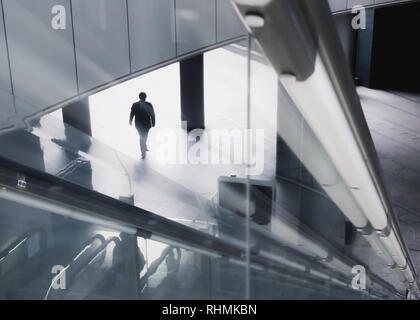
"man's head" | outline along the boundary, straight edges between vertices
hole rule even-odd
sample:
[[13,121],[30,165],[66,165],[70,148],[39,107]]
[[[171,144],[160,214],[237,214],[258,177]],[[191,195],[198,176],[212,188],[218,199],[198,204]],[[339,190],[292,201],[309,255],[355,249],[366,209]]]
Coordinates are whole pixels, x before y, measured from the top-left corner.
[[139,96],[140,100],[145,101],[147,96],[146,93],[142,92],[139,94]]

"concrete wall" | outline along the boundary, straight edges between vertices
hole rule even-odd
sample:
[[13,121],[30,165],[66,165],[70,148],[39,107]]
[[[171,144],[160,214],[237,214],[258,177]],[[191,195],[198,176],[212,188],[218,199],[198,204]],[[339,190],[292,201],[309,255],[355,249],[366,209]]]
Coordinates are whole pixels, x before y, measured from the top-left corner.
[[340,15],[334,16],[334,19],[340,39],[348,64],[348,65],[352,72],[354,71],[356,51],[357,35],[357,31],[351,27],[351,21],[353,17],[350,13],[346,15]]
[[[13,86],[16,99],[19,105],[18,115],[20,119],[52,110],[85,93],[100,89],[120,80],[159,64],[163,64],[187,55],[204,51],[209,47],[245,35],[245,29],[238,19],[229,0],[88,0],[1,0],[4,16],[0,15],[0,88],[9,93]],[[54,28],[54,19],[59,15],[54,9],[57,5],[63,10],[59,25],[66,25],[61,29]],[[10,56],[10,71],[8,58]]]
[[[69,0],[43,0],[39,1],[27,0],[3,0],[4,15],[9,53],[13,86],[15,96],[27,102],[35,108],[43,108],[77,95],[76,71],[74,53],[73,28],[70,14],[71,10]],[[56,30],[51,27],[52,16],[51,12],[54,5],[59,5],[65,8],[67,15],[67,28],[63,30]]]

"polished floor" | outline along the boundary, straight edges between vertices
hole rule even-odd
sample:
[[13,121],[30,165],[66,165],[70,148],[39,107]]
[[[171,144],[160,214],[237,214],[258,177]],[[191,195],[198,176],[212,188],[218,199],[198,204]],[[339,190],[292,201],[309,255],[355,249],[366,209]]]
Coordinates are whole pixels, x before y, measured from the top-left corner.
[[[245,175],[244,164],[196,164],[176,162],[170,164],[161,161],[162,137],[167,133],[176,135],[176,152],[179,157],[180,145],[186,144],[185,130],[181,130],[179,86],[179,65],[176,63],[114,87],[90,97],[92,119],[93,137],[121,153],[122,157],[129,156],[126,167],[130,176],[136,205],[177,220],[190,219],[207,219],[195,213],[194,206],[204,204],[199,199],[211,200],[217,196],[217,178],[234,174],[239,177]],[[205,100],[205,108],[206,130],[204,134],[210,135],[214,129],[245,129],[247,108],[246,63],[246,56],[221,48],[204,54]],[[259,178],[272,181],[275,170],[276,120],[277,84],[275,72],[265,63],[254,61],[252,65],[253,69],[251,119],[251,128],[256,129],[264,129],[264,169]],[[138,91],[145,91],[148,96],[147,100],[154,104],[157,122],[157,126],[150,131],[148,145],[150,150],[145,161],[140,160],[139,139],[137,131],[128,125],[128,118],[132,103],[138,100]],[[215,151],[215,141],[202,140],[204,149],[208,148],[210,155]],[[181,196],[176,184],[190,192]],[[169,198],[161,197],[162,192],[169,194]]]
[[420,267],[420,163],[420,94],[397,92],[388,92],[359,87],[358,91],[364,111],[378,155],[382,169],[382,174],[394,208],[400,220],[400,228],[409,248],[418,271]]

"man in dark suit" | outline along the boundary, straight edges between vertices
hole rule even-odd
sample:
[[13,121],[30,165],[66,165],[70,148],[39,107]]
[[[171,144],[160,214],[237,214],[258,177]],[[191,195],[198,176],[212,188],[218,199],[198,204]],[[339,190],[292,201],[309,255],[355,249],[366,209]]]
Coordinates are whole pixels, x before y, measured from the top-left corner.
[[136,128],[139,133],[140,137],[140,147],[142,155],[142,159],[145,159],[147,150],[147,141],[148,135],[150,128],[155,127],[155,114],[154,109],[152,104],[146,101],[147,96],[143,91],[139,95],[140,100],[132,105],[130,116],[129,124],[132,125],[133,118],[135,117],[135,124]]

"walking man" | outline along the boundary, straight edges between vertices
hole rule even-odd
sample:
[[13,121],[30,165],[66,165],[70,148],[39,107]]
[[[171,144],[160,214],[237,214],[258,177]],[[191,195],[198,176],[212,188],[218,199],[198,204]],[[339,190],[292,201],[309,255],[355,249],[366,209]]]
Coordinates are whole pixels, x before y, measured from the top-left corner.
[[148,135],[150,128],[155,127],[155,114],[154,109],[152,104],[146,101],[147,95],[142,91],[139,95],[140,100],[132,105],[129,123],[131,127],[134,116],[135,118],[135,125],[140,137],[140,147],[142,155],[142,159],[145,159],[147,150],[149,151],[147,147],[147,141]]

